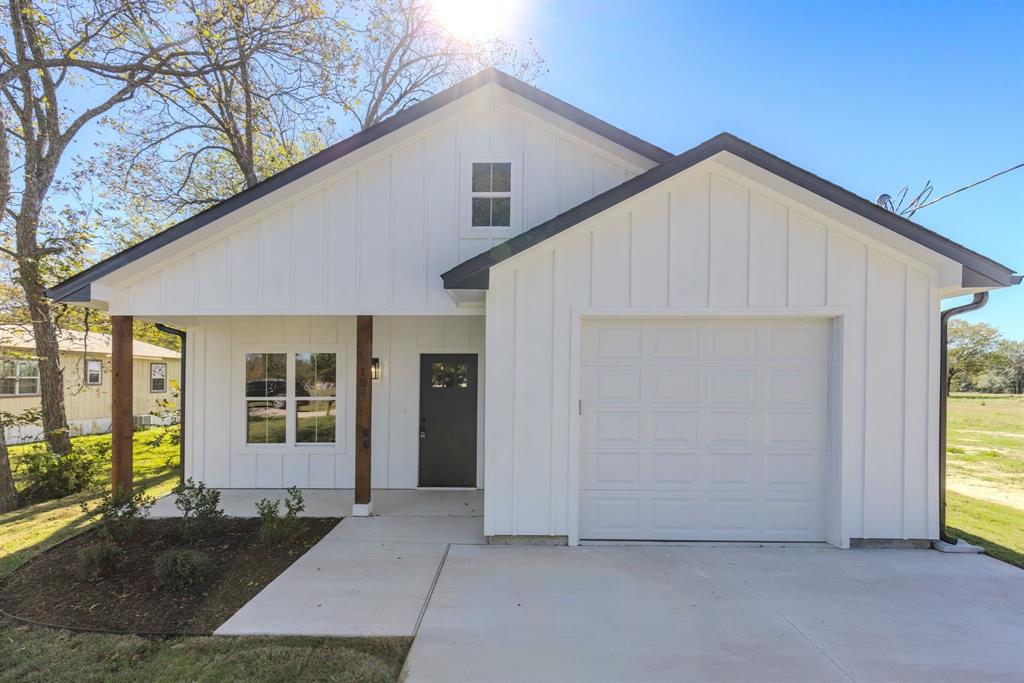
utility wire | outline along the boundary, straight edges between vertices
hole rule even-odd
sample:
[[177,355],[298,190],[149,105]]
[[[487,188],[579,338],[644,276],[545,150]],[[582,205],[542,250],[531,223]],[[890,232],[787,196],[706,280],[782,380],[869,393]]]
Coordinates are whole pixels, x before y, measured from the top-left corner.
[[944,199],[966,190],[974,187],[1005,174],[1024,167],[1024,163],[1009,168],[967,185],[914,207],[914,211],[916,211],[936,203]]

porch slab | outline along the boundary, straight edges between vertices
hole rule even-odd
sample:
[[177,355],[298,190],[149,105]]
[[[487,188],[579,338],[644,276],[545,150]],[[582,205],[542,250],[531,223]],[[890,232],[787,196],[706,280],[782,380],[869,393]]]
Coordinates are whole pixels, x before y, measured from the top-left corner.
[[[479,517],[483,515],[483,490],[445,490],[383,489],[372,491],[374,514],[382,516]],[[308,517],[350,517],[354,502],[354,491],[350,489],[302,489],[306,508],[302,515]],[[221,489],[221,505],[227,515],[233,517],[257,517],[255,504],[263,498],[284,500],[288,492],[283,489]],[[173,518],[182,515],[175,505],[175,498],[172,494],[159,499],[150,511],[153,518]]]

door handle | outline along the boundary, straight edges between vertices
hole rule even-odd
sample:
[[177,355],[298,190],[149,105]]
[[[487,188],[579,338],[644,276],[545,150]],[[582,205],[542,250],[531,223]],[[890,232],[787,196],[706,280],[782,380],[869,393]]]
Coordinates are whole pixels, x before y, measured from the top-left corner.
[[427,436],[427,434],[425,430],[421,430],[419,434],[419,438],[421,439],[425,439]]

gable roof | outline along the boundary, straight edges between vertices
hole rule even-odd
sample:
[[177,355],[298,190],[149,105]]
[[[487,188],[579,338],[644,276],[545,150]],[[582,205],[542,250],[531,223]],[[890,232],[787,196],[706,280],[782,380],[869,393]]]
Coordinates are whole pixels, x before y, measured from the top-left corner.
[[[95,332],[86,333],[82,331],[63,329],[58,331],[58,349],[63,352],[72,352],[105,355],[112,355],[112,335]],[[36,348],[33,334],[29,325],[10,324],[1,324],[0,329],[0,348],[14,349],[35,354]],[[133,356],[167,359],[180,359],[179,352],[138,340],[133,340]]]
[[587,201],[456,266],[442,275],[445,289],[487,289],[491,267],[592,217],[685,170],[721,152],[728,152],[896,233],[964,265],[963,285],[980,287],[1007,286],[1021,282],[1013,270],[818,176],[794,165],[729,133],[721,133],[682,154]]
[[488,68],[384,120],[337,143],[161,232],[95,264],[47,290],[47,296],[58,301],[76,302],[90,301],[90,283],[275,191],[487,85],[493,83],[637,154],[660,164],[673,158],[673,154],[633,135],[495,68]]

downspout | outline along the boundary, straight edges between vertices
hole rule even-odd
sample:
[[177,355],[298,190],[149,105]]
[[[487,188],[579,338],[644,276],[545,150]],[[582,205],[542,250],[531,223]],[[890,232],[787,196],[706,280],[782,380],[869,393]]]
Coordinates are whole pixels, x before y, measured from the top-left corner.
[[979,309],[986,305],[989,297],[988,291],[974,293],[973,300],[967,304],[946,310],[941,313],[940,384],[941,397],[939,411],[939,536],[943,542],[955,545],[958,541],[947,533],[946,520],[946,512],[947,430],[947,410],[948,406],[947,385],[948,362],[947,357],[948,335],[948,321],[954,316]]
[[155,327],[162,332],[179,337],[181,344],[180,358],[179,405],[180,416],[179,421],[180,432],[179,439],[179,480],[183,484],[185,480],[185,416],[186,382],[187,332],[161,323],[156,323]]

